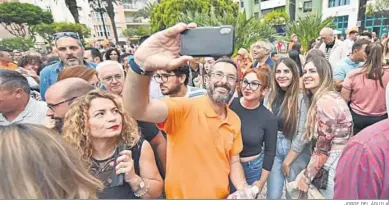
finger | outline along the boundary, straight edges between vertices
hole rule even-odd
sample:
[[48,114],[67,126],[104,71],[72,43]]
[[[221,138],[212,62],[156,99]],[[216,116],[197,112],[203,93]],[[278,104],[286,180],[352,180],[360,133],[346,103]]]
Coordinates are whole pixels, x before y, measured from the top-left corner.
[[166,29],[167,30],[162,31],[162,34],[167,37],[174,37],[186,30],[188,29],[188,26],[184,23],[181,22],[171,27]]
[[132,166],[133,163],[131,162],[121,162],[117,164],[115,168],[117,170],[121,168],[133,167]]
[[132,157],[132,153],[131,150],[124,150],[119,153],[121,155],[126,155],[130,157]]
[[188,29],[192,29],[197,27],[197,24],[192,22],[193,23],[190,23],[187,25]]
[[182,66],[188,62],[189,61],[193,60],[193,57],[189,56],[182,56],[171,60],[167,65],[167,69],[169,70],[173,70]]

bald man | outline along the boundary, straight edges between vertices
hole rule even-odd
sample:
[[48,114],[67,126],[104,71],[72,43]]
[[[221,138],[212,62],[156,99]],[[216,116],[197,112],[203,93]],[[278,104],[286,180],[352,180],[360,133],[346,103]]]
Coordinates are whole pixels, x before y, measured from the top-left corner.
[[124,82],[124,71],[123,67],[119,62],[110,60],[107,60],[97,65],[96,69],[98,78],[101,83],[105,88],[105,89],[111,93],[121,96],[123,90]]
[[320,32],[320,38],[323,43],[320,45],[319,49],[323,51],[325,54],[326,58],[330,63],[333,68],[341,59],[347,57],[349,54],[348,45],[343,42],[339,40],[336,39],[334,33],[333,29],[329,28],[323,28]]
[[49,107],[48,111],[46,115],[46,126],[52,129],[54,128],[61,133],[64,118],[69,109],[71,104],[79,97],[84,95],[94,89],[88,82],[80,78],[68,78],[63,80],[62,80],[55,83],[49,87],[45,95],[47,104],[48,108]]

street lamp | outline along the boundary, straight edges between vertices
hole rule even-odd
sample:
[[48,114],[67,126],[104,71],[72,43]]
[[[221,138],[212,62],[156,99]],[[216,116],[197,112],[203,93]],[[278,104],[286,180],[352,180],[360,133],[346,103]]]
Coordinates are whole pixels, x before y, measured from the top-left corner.
[[103,2],[100,0],[95,0],[90,3],[90,4],[94,11],[99,13],[102,21],[104,32],[104,36],[105,34],[106,39],[108,39],[108,37],[106,29],[104,17],[104,13],[107,12],[105,8],[107,7],[107,4],[104,0]]

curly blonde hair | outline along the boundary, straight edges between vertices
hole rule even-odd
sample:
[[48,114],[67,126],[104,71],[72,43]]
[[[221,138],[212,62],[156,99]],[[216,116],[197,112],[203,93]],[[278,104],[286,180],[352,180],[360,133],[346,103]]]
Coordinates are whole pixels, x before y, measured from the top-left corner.
[[117,144],[125,144],[131,147],[136,145],[140,138],[138,131],[138,126],[136,121],[128,116],[124,111],[121,101],[116,97],[112,94],[105,92],[97,90],[92,90],[86,95],[81,97],[73,104],[72,104],[70,109],[65,116],[65,120],[63,130],[63,137],[73,146],[80,152],[82,160],[90,164],[90,159],[92,155],[92,146],[90,140],[90,130],[88,126],[89,117],[88,112],[90,108],[91,101],[98,98],[104,98],[112,101],[118,109],[120,114],[122,117],[122,130],[121,134],[117,137]]

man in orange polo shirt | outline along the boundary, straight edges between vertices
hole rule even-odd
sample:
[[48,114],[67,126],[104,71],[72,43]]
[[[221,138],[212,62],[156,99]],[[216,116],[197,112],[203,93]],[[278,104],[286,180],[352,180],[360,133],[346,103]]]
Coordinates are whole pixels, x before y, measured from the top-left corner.
[[16,71],[18,67],[16,64],[12,63],[12,57],[10,53],[8,51],[4,50],[0,50],[0,69],[7,69]]
[[192,99],[184,98],[169,98],[162,100],[149,100],[148,92],[152,71],[161,70],[173,70],[190,61],[193,57],[185,56],[179,56],[179,34],[185,30],[196,25],[192,24],[188,25],[181,23],[153,35],[138,48],[133,59],[129,63],[131,68],[127,75],[123,95],[125,107],[131,116],[138,120],[159,123],[159,127],[163,129],[168,135],[167,146],[167,159],[165,185],[166,199],[226,199],[229,194],[229,177],[243,198],[254,198],[258,191],[253,187],[247,185],[239,157],[243,147],[240,129],[241,123],[237,115],[228,108],[227,104],[234,93],[238,80],[237,66],[231,59],[220,59],[214,64],[209,73],[208,95]]

